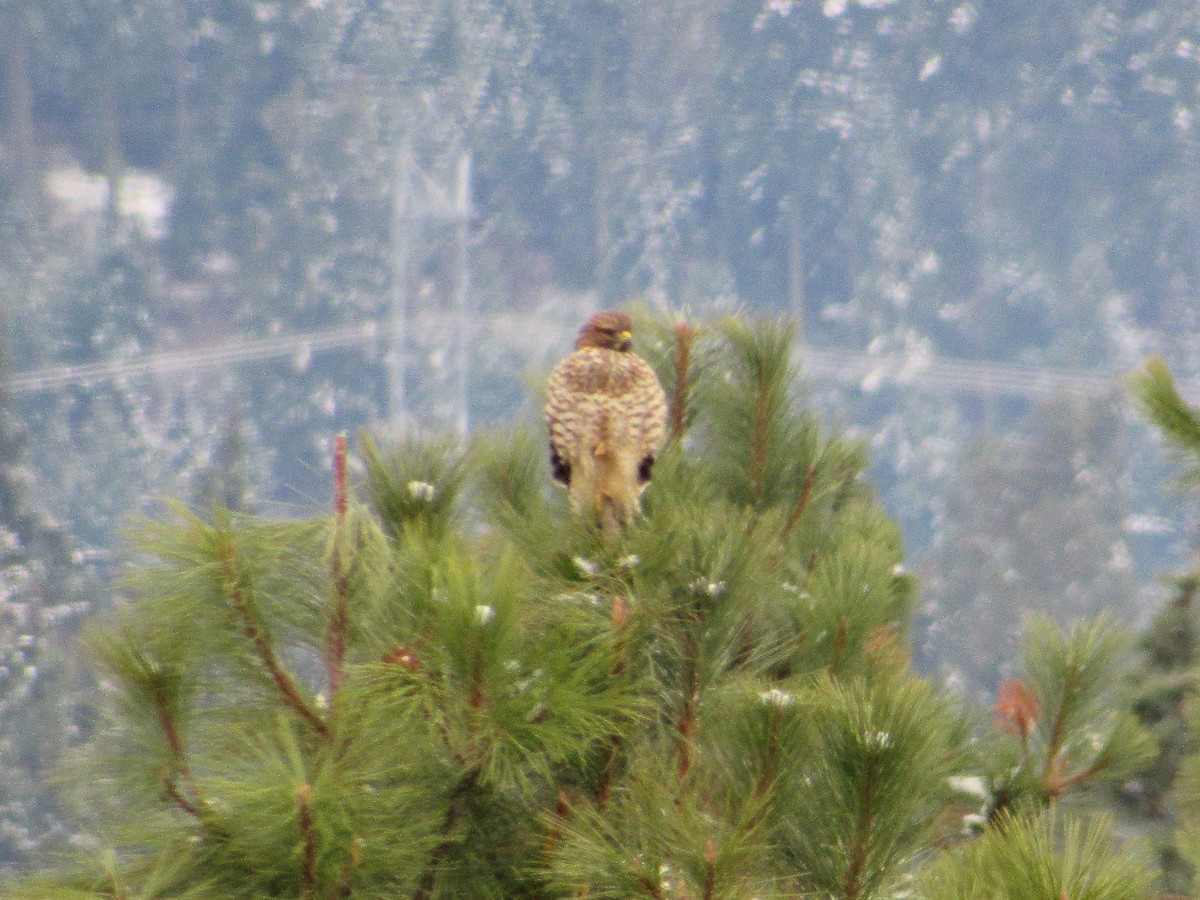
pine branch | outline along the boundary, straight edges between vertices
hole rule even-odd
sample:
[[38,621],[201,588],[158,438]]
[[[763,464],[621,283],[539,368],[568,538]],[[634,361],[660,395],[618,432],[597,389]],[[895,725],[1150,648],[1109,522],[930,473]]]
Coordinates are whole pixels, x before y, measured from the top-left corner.
[[358,834],[354,834],[351,839],[350,853],[339,871],[338,879],[330,896],[335,897],[348,897],[352,896],[351,884],[355,874],[362,861],[362,837]]
[[1179,394],[1170,372],[1161,356],[1156,356],[1148,360],[1143,369],[1131,374],[1129,382],[1136,401],[1143,415],[1158,428],[1178,458],[1189,467],[1178,479],[1180,486],[1193,487],[1200,485],[1200,410],[1187,404]]
[[316,864],[317,852],[315,827],[310,802],[311,804],[312,786],[306,782],[297,788],[295,797],[297,824],[301,840],[301,879],[300,896],[301,900],[309,900],[314,897],[317,881]]
[[[617,758],[623,744],[622,736],[618,733],[613,733],[606,742],[602,764],[600,778],[595,794],[595,800],[598,808],[602,809],[607,805],[616,769]],[[618,631],[618,636],[612,674],[614,679],[620,677],[626,669],[624,627],[627,616],[627,607],[622,595],[614,595],[612,603],[612,621],[614,629]]]
[[347,504],[346,439],[345,434],[338,434],[335,439],[333,478],[334,525],[331,558],[331,578],[333,590],[333,608],[325,635],[325,650],[330,704],[333,709],[338,693],[345,679],[344,662],[346,647],[346,635],[349,617],[349,581],[343,557]]
[[1074,666],[1066,672],[1063,688],[1062,698],[1051,727],[1047,742],[1046,757],[1042,773],[1043,789],[1052,797],[1058,796],[1062,789],[1057,775],[1054,770],[1058,763],[1065,735],[1066,718],[1076,690],[1080,673]]
[[674,377],[669,403],[669,435],[672,440],[682,440],[687,426],[688,409],[690,404],[689,387],[691,353],[699,330],[684,322],[680,322],[675,326]]
[[438,832],[440,842],[431,853],[417,888],[413,896],[413,900],[430,900],[433,894],[439,868],[444,860],[454,848],[455,842],[450,836],[462,813],[462,799],[477,785],[480,771],[477,766],[464,773],[452,790],[445,816]]
[[684,635],[684,652],[681,664],[683,671],[682,687],[683,703],[677,720],[676,727],[679,744],[678,751],[677,772],[680,782],[685,779],[690,768],[696,722],[698,696],[698,649],[696,640],[690,635]]
[[765,381],[760,380],[756,385],[753,406],[749,463],[750,503],[756,506],[762,499],[766,489],[766,471],[770,450],[770,406],[769,387]]
[[1136,398],[1145,414],[1176,447],[1192,456],[1200,456],[1200,414],[1186,403],[1178,392],[1171,374],[1162,357],[1156,356],[1148,360],[1142,371],[1133,373],[1130,380]]
[[305,700],[296,684],[280,664],[268,638],[256,618],[240,582],[233,543],[226,533],[219,538],[218,554],[223,568],[225,594],[241,618],[244,633],[254,647],[258,656],[286,703],[320,735],[327,738],[331,735],[329,727]]
[[816,465],[810,463],[805,474],[798,497],[789,514],[781,534],[782,539],[786,539],[805,512],[810,501],[816,474]]
[[162,775],[162,779],[164,787],[164,795],[178,806],[183,811],[203,823],[203,817],[198,807],[180,792],[177,782],[165,766]]
[[716,873],[715,865],[716,855],[716,845],[712,838],[708,838],[705,845],[704,858],[705,862],[704,873],[703,900],[713,900],[715,895]]
[[1091,814],[1086,819],[1068,818],[1054,808],[1045,813],[1004,814],[976,840],[965,842],[934,859],[918,878],[914,894],[932,900],[960,900],[964,897],[1077,898],[1145,898],[1153,896],[1168,900],[1172,895],[1151,893],[1153,866],[1147,845],[1117,839],[1111,816]]
[[[1121,631],[1109,625],[1107,618],[1075,623],[1064,633],[1045,615],[1029,615],[1023,637],[1023,678],[1001,681],[993,708],[996,727],[1020,740],[1018,764],[1002,763],[1004,771],[994,776],[988,819],[1023,798],[1048,806],[1072,788],[1096,778],[1115,779],[1136,771],[1152,751],[1151,739],[1132,714],[1112,711],[1123,706],[1121,682],[1115,675],[1126,642]],[[1039,706],[1047,710],[1044,722],[1038,722]]]
[[181,778],[187,783],[189,791],[193,796],[197,796],[197,789],[192,781],[176,719],[171,709],[167,698],[160,684],[154,683],[152,689],[154,709],[158,725],[168,746],[172,761],[169,766],[165,766],[162,775],[165,795],[181,809],[198,820],[203,821],[198,805],[186,797],[180,789],[177,778]]
[[844,900],[857,900],[861,891],[861,881],[865,872],[870,848],[871,834],[875,812],[875,800],[874,769],[868,766],[863,780],[844,885]]

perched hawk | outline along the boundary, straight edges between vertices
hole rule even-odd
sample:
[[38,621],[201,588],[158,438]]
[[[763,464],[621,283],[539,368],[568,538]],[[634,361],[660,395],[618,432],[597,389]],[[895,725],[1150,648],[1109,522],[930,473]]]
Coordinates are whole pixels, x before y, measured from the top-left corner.
[[605,534],[610,537],[639,510],[641,494],[650,478],[655,456],[663,439],[666,413],[666,398],[656,375],[646,362],[631,351],[632,322],[626,313],[605,310],[590,317],[579,331],[574,350],[555,367],[547,383],[544,412],[550,435],[550,455],[553,478],[568,487],[572,510],[579,515],[597,515]]

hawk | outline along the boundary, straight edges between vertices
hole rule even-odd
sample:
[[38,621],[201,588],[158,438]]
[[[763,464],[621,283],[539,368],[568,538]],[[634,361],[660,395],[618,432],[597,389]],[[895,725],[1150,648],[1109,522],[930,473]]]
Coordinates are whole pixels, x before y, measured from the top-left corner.
[[606,536],[611,537],[640,509],[640,496],[650,479],[653,465],[664,434],[667,406],[664,392],[652,368],[631,350],[632,321],[624,312],[604,311],[592,315],[580,329],[573,352],[558,363],[547,381],[544,411],[550,437],[550,458],[553,478],[568,488],[571,508],[578,515],[596,515]]

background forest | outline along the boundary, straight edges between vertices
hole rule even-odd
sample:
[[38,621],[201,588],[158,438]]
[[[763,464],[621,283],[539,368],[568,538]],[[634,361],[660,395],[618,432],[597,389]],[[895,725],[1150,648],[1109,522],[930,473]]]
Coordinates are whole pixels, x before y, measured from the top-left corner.
[[86,677],[68,646],[81,620],[109,606],[124,517],[170,496],[254,511],[286,512],[328,499],[332,435],[364,425],[441,431],[534,415],[535,385],[588,310],[636,296],[648,307],[790,315],[798,325],[797,359],[812,402],[870,446],[871,474],[921,582],[912,637],[917,665],[989,698],[1016,660],[1014,623],[1022,609],[1041,609],[1060,621],[1106,609],[1141,625],[1167,594],[1154,579],[1181,566],[1194,538],[1192,515],[1165,499],[1158,446],[1121,395],[1121,377],[1152,352],[1162,353],[1187,395],[1200,375],[1200,156],[1194,119],[1200,84],[1200,10],[1190,2],[960,2],[524,0],[241,2],[114,0],[2,0],[0,10],[3,150],[0,154],[0,297],[7,385],[0,400],[0,758],[17,776],[0,789],[0,857],[19,862],[62,827],[42,796],[49,762],[91,728]]

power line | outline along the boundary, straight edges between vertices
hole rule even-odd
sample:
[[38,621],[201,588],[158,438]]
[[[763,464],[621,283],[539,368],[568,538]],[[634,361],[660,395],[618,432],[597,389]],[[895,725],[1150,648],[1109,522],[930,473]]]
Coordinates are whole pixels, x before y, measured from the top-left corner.
[[145,375],[159,375],[198,370],[281,357],[296,356],[369,343],[376,338],[378,328],[374,321],[355,325],[280,337],[234,341],[191,350],[167,352],[107,362],[42,368],[15,375],[8,384],[13,393],[29,393],[54,390],[71,385],[87,385]]
[[1118,388],[1118,376],[1063,369],[1038,368],[1021,365],[950,358],[930,358],[915,364],[896,357],[884,357],[813,346],[799,346],[798,353],[803,372],[869,390],[888,384],[910,385],[924,390],[987,397],[1016,397],[1031,399],[1061,394],[1083,397],[1104,397]]
[[[1063,369],[1049,369],[1013,364],[932,357],[914,364],[899,357],[882,356],[798,343],[797,354],[804,375],[870,390],[890,384],[926,390],[991,398],[1012,397],[1031,399],[1057,394],[1096,398],[1110,394],[1118,387],[1118,376]],[[73,385],[86,385],[141,376],[175,374],[366,345],[378,340],[384,323],[369,322],[279,337],[231,341],[217,345],[90,364],[50,366],[18,374],[10,380],[10,391],[20,394],[50,391]],[[505,325],[526,342],[546,325],[542,318],[504,315]]]

